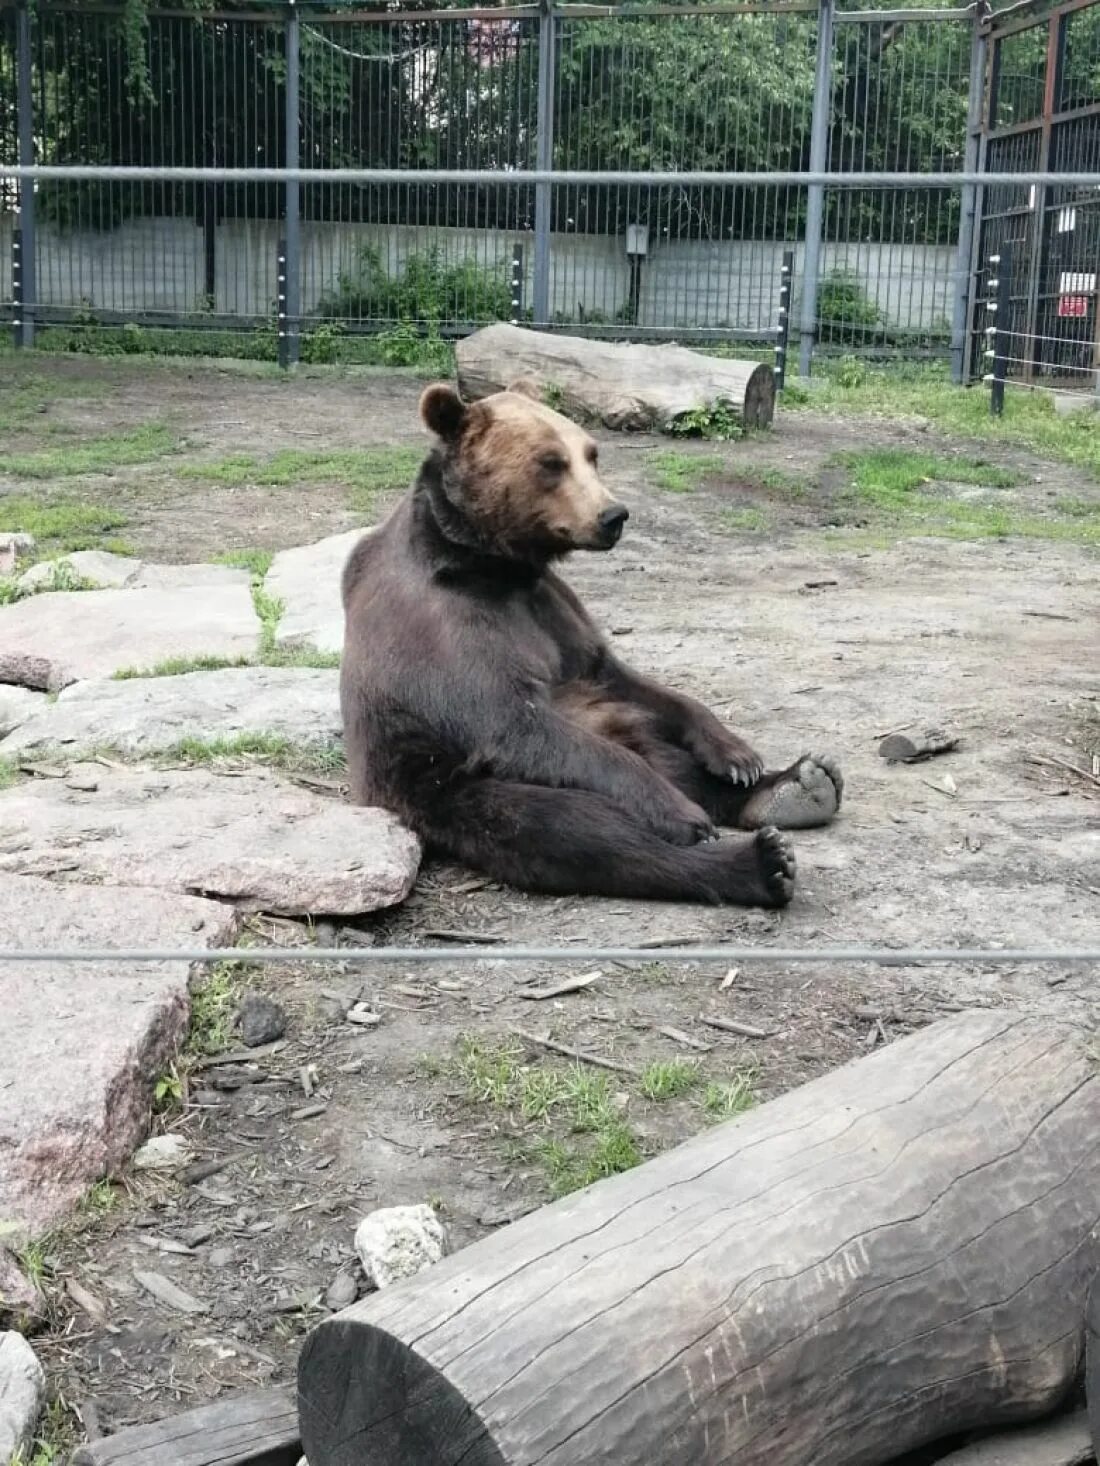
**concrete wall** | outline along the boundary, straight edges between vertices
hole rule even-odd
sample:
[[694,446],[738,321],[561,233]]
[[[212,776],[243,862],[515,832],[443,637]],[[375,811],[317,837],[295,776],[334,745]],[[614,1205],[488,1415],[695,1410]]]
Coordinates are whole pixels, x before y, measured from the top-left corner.
[[[66,233],[43,226],[38,233],[38,297],[44,305],[93,308],[156,319],[159,313],[174,317],[201,310],[204,280],[202,230],[186,220],[146,217],[108,232]],[[764,330],[775,325],[783,242],[652,242],[641,276],[640,325]],[[470,258],[507,278],[515,240],[524,243],[530,301],[531,237],[495,231],[306,222],[302,227],[302,304],[306,316],[336,287],[341,272],[353,272],[359,249],[368,242],[378,248],[391,271],[397,271],[406,257],[435,243],[452,262]],[[948,247],[826,243],[823,270],[851,269],[892,326],[928,329],[950,320],[955,251]],[[629,297],[629,270],[621,238],[557,235],[552,239],[552,310],[577,320],[579,307],[612,321]],[[216,229],[216,311],[225,315],[268,316],[273,310],[279,221],[227,221]],[[11,301],[11,215],[0,215],[0,301]],[[795,326],[800,293],[802,248],[796,244]]]

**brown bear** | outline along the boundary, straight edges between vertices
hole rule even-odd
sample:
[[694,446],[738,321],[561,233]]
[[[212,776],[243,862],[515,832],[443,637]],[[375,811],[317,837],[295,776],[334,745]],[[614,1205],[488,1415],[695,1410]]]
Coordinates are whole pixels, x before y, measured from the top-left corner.
[[[791,900],[795,858],[779,829],[824,824],[839,808],[843,781],[832,759],[805,757],[783,772],[765,773],[759,756],[703,706],[638,674],[615,656],[575,595],[551,567],[572,550],[610,551],[629,516],[600,480],[597,443],[579,426],[543,405],[527,383],[468,405],[446,384],[425,390],[420,415],[437,439],[411,490],[383,525],[353,550],[342,577],[346,627],[340,694],[352,797],[396,812],[435,850],[531,891],[780,906]],[[755,831],[739,838],[717,839],[716,825]]]

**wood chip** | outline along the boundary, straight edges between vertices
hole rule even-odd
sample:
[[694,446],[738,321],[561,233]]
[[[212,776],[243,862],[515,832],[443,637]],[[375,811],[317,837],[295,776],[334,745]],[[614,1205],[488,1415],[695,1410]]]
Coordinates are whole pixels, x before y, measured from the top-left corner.
[[731,967],[725,974],[719,986],[719,991],[725,991],[732,987],[738,976],[739,969],[735,967]]
[[960,739],[939,729],[929,729],[920,735],[907,735],[900,732],[889,734],[881,740],[878,750],[879,756],[890,762],[916,762],[943,755],[954,750],[958,745]]
[[670,1025],[658,1026],[656,1031],[671,1040],[693,1049],[708,1052],[714,1048],[712,1044],[694,1037],[681,1030]]
[[[475,945],[493,945],[505,943],[506,939],[502,934],[448,929],[425,929],[422,934],[426,938],[442,942]],[[482,882],[466,889],[479,889],[488,882]]]
[[365,1027],[375,1027],[383,1021],[381,1015],[362,1004],[355,1004],[346,1016],[348,1022]]
[[328,1107],[326,1103],[321,1103],[300,1108],[291,1112],[289,1118],[293,1120],[302,1121],[318,1117],[326,1113]]
[[1079,778],[1100,787],[1100,777],[1056,756],[1047,756],[1031,754],[1027,756],[1029,762],[1040,766],[1045,765],[1056,767],[1073,774]]
[[185,1256],[194,1256],[193,1249],[186,1244],[173,1238],[147,1233],[139,1233],[137,1239],[141,1244],[152,1250],[164,1253]]
[[135,1269],[133,1275],[140,1287],[159,1302],[177,1312],[191,1315],[209,1312],[208,1305],[201,1302],[193,1296],[159,1273],[142,1271]]
[[774,1036],[778,1033],[779,1029],[765,1029],[758,1026],[740,1021],[717,1016],[701,1015],[701,1021],[707,1025],[740,1036],[755,1039],[764,1039]]
[[72,1278],[67,1278],[65,1282],[65,1289],[72,1301],[99,1326],[105,1325],[107,1320],[107,1309],[104,1303],[96,1295]]
[[577,1049],[551,1039],[547,1036],[539,1036],[520,1029],[515,1029],[516,1036],[529,1043],[569,1058],[601,1068],[638,1077],[640,1072],[636,1067]]
[[603,976],[602,969],[594,971],[567,979],[551,987],[523,990],[517,994],[523,1000],[540,1001],[582,991]]

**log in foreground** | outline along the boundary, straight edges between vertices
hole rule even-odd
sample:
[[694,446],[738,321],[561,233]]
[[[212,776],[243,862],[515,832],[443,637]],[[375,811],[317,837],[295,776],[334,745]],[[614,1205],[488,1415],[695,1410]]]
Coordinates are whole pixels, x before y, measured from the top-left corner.
[[483,329],[456,343],[459,390],[471,401],[504,389],[522,377],[540,386],[547,403],[582,421],[598,421],[610,429],[627,431],[670,430],[683,415],[724,405],[742,426],[749,429],[770,426],[774,415],[775,391],[773,369],[761,363],[710,357],[676,345],[625,344],[539,332],[500,323]]
[[706,1133],[635,1170],[532,1214],[423,1273],[322,1323],[307,1340],[298,1371],[303,1447],[312,1466],[757,1466],[868,1466],[966,1428],[1024,1421],[1050,1411],[1069,1389],[1081,1360],[1087,1287],[1096,1269],[1100,1212],[1100,1070],[1077,1029],[1003,1012],[964,1015],[942,1022]]

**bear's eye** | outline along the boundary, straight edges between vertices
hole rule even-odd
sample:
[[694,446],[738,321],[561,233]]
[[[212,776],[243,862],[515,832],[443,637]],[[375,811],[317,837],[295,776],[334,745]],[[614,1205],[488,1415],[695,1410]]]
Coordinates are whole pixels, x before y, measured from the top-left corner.
[[544,471],[554,476],[559,476],[564,473],[567,467],[566,460],[558,453],[546,453],[539,458],[539,465]]

